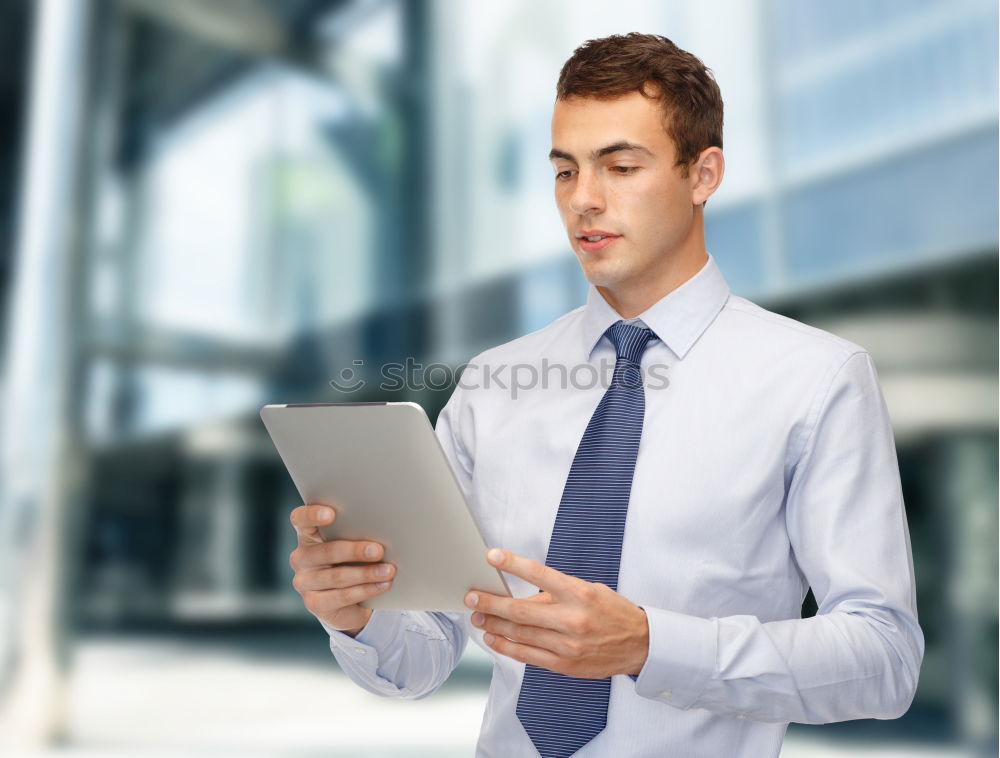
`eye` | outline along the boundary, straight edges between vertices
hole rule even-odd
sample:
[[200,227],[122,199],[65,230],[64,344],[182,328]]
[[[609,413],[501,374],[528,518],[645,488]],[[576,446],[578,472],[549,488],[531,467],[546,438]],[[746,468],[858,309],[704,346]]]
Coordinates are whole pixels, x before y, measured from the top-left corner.
[[611,170],[622,175],[631,175],[635,173],[640,167],[634,166],[612,166]]
[[570,177],[570,176],[576,172],[572,170],[564,170],[562,171],[558,171],[555,175],[556,181],[567,181]]

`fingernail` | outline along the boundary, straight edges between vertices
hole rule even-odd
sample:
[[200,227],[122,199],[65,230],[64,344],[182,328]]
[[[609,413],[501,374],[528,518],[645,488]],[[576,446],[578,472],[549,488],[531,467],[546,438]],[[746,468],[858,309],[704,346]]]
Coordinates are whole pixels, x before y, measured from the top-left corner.
[[383,564],[378,566],[376,570],[376,574],[380,576],[388,576],[391,571],[391,567],[387,564]]
[[375,585],[377,589],[382,590],[387,588],[390,586],[390,582],[380,582]]
[[487,645],[492,644],[495,638],[493,634],[489,633],[484,633],[483,640]]
[[484,614],[478,612],[474,612],[471,617],[472,623],[477,626],[479,626],[483,624],[485,618]]
[[329,508],[321,508],[318,512],[318,520],[326,520],[332,517],[334,512]]
[[473,608],[477,605],[478,601],[478,595],[475,593],[469,593],[466,597],[465,601],[468,606]]
[[502,564],[504,559],[504,555],[502,550],[494,548],[489,550],[487,556],[489,561],[494,564]]
[[374,544],[370,544],[364,549],[365,556],[370,558],[374,558],[378,557],[379,553],[379,547]]

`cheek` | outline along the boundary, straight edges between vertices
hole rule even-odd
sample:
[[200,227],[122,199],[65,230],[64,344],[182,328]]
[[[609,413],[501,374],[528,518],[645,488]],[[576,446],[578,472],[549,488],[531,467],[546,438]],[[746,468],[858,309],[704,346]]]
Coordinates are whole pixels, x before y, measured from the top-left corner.
[[613,206],[617,211],[620,218],[627,224],[626,228],[634,234],[645,236],[662,231],[664,223],[677,216],[678,210],[678,199],[662,188],[653,185],[632,188],[627,192],[618,189],[613,195]]
[[607,196],[610,205],[622,213],[633,217],[638,221],[658,214],[662,214],[677,206],[680,198],[675,188],[656,176],[650,174],[640,179],[635,178],[608,186]]
[[560,217],[565,221],[570,214],[569,207],[569,194],[560,187],[558,185],[554,192],[555,203]]
[[673,227],[679,223],[683,225],[688,217],[694,215],[688,198],[679,191],[661,188],[647,195],[643,204],[643,218],[662,228],[665,222],[668,226]]
[[661,192],[658,196],[650,198],[650,202],[644,203],[641,211],[637,209],[639,217],[633,219],[635,238],[641,240],[642,247],[655,257],[665,248],[671,248],[678,244],[687,234],[693,219],[693,209],[678,198]]

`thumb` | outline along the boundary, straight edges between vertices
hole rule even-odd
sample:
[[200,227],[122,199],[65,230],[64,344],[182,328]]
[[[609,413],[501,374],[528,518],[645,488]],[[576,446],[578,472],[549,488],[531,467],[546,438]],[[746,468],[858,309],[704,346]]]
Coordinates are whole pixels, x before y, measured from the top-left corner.
[[330,506],[314,504],[300,506],[293,510],[290,517],[291,522],[296,532],[299,545],[309,545],[325,542],[319,531],[319,527],[331,524],[336,520],[336,511]]

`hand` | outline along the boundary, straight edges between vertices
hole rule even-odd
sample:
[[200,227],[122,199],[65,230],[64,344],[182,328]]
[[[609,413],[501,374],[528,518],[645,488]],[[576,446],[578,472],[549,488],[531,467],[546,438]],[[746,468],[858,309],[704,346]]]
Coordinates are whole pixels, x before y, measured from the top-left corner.
[[467,593],[465,604],[476,611],[472,615],[472,625],[485,630],[484,641],[491,649],[514,659],[573,677],[600,679],[616,674],[638,674],[646,661],[649,642],[648,624],[644,610],[603,584],[589,582],[567,575],[536,561],[500,549],[491,549],[486,556],[491,564],[540,588],[542,592],[527,598],[507,598],[479,591]]
[[[371,609],[361,607],[359,603],[369,598],[383,593],[390,588],[396,568],[390,563],[376,563],[384,554],[383,546],[375,542],[342,540],[324,541],[319,532],[320,525],[333,523],[337,515],[332,507],[316,505],[303,505],[293,510],[290,517],[298,538],[298,546],[290,555],[289,563],[295,573],[292,584],[302,597],[306,608],[314,615],[334,628],[354,636],[366,625],[372,613]],[[360,566],[356,563],[374,564]]]

